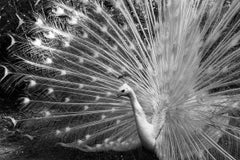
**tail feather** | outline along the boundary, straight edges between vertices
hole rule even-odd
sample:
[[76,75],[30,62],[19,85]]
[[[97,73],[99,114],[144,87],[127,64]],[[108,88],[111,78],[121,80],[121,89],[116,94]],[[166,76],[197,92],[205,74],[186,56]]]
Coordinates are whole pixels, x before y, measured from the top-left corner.
[[[23,109],[27,114],[26,118],[18,120],[17,127],[26,133],[34,137],[40,136],[44,139],[54,139],[64,146],[78,148],[85,151],[104,150],[114,149],[115,150],[127,150],[139,146],[140,142],[138,138],[132,110],[129,101],[125,98],[116,98],[116,92],[122,81],[116,78],[127,72],[135,77],[140,82],[143,75],[135,71],[143,54],[143,43],[137,32],[133,34],[131,29],[127,29],[123,30],[111,16],[97,2],[76,2],[75,6],[62,2],[55,1],[49,4],[51,11],[48,17],[42,16],[37,14],[35,23],[32,23],[33,27],[30,31],[34,38],[27,38],[25,42],[16,43],[12,50],[13,52],[18,51],[14,48],[21,48],[21,54],[16,54],[17,58],[21,60],[17,66],[21,66],[16,74],[20,76],[24,75],[29,82],[28,91],[29,96],[24,98],[23,103]],[[131,19],[124,27],[128,28],[130,24],[134,32],[136,28]],[[123,13],[122,18],[130,17],[130,13],[125,13],[126,8],[117,12]],[[136,38],[137,43],[141,43],[141,48],[131,48],[139,45],[131,43]],[[79,4],[79,8],[75,8]]]

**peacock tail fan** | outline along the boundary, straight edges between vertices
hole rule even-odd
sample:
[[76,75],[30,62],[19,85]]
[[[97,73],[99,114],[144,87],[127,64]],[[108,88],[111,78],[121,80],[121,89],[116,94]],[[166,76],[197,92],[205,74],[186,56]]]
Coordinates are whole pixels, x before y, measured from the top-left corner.
[[[188,160],[193,159],[210,160],[218,160],[222,158],[228,160],[239,160],[239,154],[232,151],[239,151],[240,129],[239,99],[240,89],[240,50],[239,46],[240,30],[240,0],[227,1],[223,0],[76,0],[68,1],[54,0],[46,4],[44,14],[34,13],[35,21],[27,20],[20,27],[24,33],[20,35],[10,35],[12,42],[10,49],[12,56],[18,60],[9,69],[5,66],[0,67],[6,71],[2,80],[9,75],[13,77],[10,81],[5,80],[6,86],[15,81],[23,81],[28,83],[26,96],[21,98],[22,102],[21,112],[25,114],[20,118],[12,119],[16,128],[24,134],[40,140],[52,140],[57,144],[67,147],[76,148],[88,152],[112,150],[119,151],[130,150],[142,145],[137,130],[133,109],[128,98],[116,96],[119,87],[125,82],[132,87],[147,117],[148,122],[153,124],[156,143],[154,150],[158,157],[164,160]],[[225,141],[230,145],[225,145]]]

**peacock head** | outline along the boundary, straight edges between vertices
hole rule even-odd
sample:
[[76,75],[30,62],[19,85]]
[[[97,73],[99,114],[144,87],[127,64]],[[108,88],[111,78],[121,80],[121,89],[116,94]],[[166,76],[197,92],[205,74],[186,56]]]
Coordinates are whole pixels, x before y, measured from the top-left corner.
[[126,83],[124,83],[119,89],[117,93],[117,97],[125,96],[126,97],[130,97],[133,92],[132,88]]

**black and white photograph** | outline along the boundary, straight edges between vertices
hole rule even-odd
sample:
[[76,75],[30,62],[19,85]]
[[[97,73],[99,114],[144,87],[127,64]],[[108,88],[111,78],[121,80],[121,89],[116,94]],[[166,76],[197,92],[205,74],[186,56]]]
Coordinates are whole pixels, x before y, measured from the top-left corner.
[[0,0],[0,160],[240,160],[240,0]]

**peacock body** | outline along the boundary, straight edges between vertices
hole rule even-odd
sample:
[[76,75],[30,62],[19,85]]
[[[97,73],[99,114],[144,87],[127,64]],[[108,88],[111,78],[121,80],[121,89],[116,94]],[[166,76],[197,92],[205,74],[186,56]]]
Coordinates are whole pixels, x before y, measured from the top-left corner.
[[233,0],[228,4],[223,0],[115,0],[111,1],[93,0],[81,0],[65,1],[55,0],[46,4],[46,14],[35,13],[35,21],[25,22],[19,27],[24,31],[23,36],[11,35],[12,39],[10,50],[17,61],[9,67],[1,66],[5,71],[5,75],[2,80],[11,74],[13,80],[28,82],[27,95],[23,97],[21,110],[25,115],[19,119],[12,119],[16,128],[28,136],[41,140],[50,140],[65,147],[77,148],[87,152],[104,151],[108,150],[123,151],[130,150],[142,145],[156,153],[158,157],[167,160],[188,160],[196,158],[204,160],[211,159],[217,160],[218,156],[208,150],[213,149],[227,160],[237,160],[228,149],[221,146],[218,142],[223,135],[238,142],[240,137],[240,128],[231,121],[239,121],[239,73],[239,41],[240,35],[239,26],[239,18],[240,4],[239,0]]

